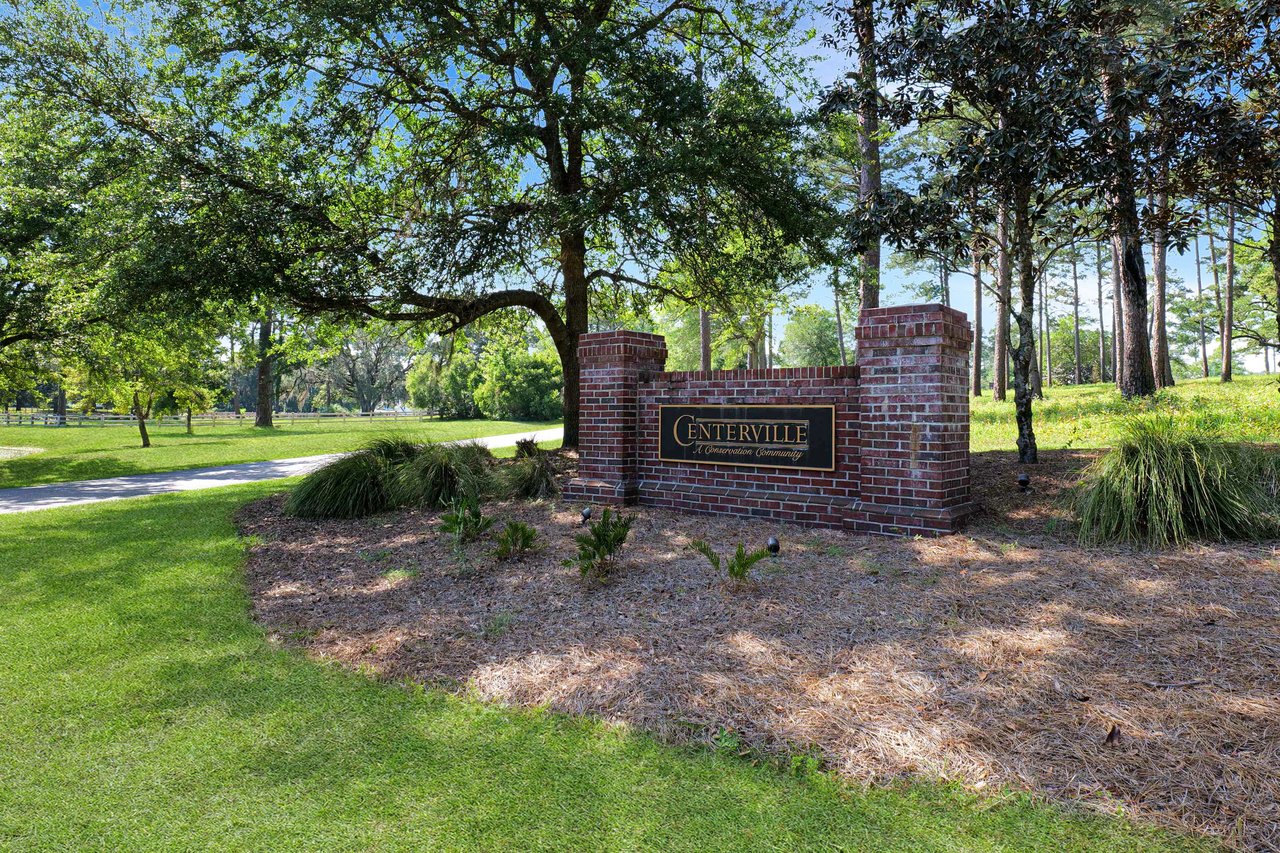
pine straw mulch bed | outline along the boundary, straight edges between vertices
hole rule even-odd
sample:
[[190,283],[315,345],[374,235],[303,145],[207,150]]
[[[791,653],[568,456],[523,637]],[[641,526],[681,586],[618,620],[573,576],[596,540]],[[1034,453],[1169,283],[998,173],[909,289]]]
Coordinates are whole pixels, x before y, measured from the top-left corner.
[[[817,749],[834,770],[861,782],[915,776],[960,780],[974,789],[1008,785],[1212,833],[1241,848],[1280,850],[1280,548],[1269,545],[1201,546],[1159,553],[1076,547],[1065,514],[1051,500],[1091,456],[1059,451],[1032,470],[1032,493],[1018,494],[1006,454],[974,457],[975,493],[984,508],[964,534],[936,540],[889,540],[747,520],[640,509],[620,570],[610,584],[590,589],[560,560],[572,554],[580,507],[563,503],[490,504],[487,513],[536,525],[544,547],[523,560],[499,564],[487,555],[491,541],[471,545],[458,563],[434,513],[402,512],[359,521],[316,523],[282,516],[280,495],[245,507],[238,519],[243,533],[258,537],[249,554],[248,575],[257,617],[279,637],[354,666],[371,667],[384,677],[432,683],[507,703],[542,706],[632,724],[675,742],[710,741],[727,731],[751,749],[777,753]],[[756,546],[772,534],[783,540],[780,557],[760,563],[749,586],[733,589],[687,546],[701,536],[724,554],[741,541]]]

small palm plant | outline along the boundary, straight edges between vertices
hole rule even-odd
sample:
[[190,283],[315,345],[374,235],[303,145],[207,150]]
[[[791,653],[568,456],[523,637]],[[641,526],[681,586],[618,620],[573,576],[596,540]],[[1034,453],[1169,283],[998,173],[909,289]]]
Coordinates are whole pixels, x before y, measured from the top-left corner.
[[534,547],[538,534],[536,529],[530,525],[517,521],[509,521],[496,537],[496,545],[493,556],[500,561],[519,557]]
[[[723,566],[728,577],[735,585],[748,581],[751,568],[756,564],[770,555],[769,549],[763,548],[748,553],[743,544],[739,543],[734,553]],[[718,575],[722,570],[722,559],[707,542],[699,539],[690,543],[691,548],[704,556]]]
[[456,498],[450,511],[441,515],[441,528],[444,532],[453,534],[457,547],[476,540],[488,530],[494,522],[494,518],[483,515],[478,501],[473,497]]
[[634,516],[624,516],[606,508],[598,521],[589,524],[588,531],[575,537],[578,548],[577,557],[563,561],[565,566],[578,566],[583,578],[590,581],[602,581],[607,579],[614,567],[614,563],[626,540],[634,520]]

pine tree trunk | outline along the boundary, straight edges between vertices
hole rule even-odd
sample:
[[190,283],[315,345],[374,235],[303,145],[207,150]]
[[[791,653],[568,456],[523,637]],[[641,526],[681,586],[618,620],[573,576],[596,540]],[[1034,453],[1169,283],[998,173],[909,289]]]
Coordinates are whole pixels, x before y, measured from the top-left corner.
[[1112,298],[1113,304],[1113,378],[1118,390],[1123,390],[1124,365],[1123,354],[1124,326],[1123,293],[1119,268],[1119,261],[1114,240],[1110,245],[1112,262],[1111,271],[1113,294]]
[[1104,294],[1102,280],[1104,270],[1102,258],[1101,241],[1095,244],[1095,255],[1097,279],[1097,300],[1099,324],[1099,361],[1100,369],[1098,382],[1106,382],[1108,378],[1108,352],[1105,325]]
[[1078,267],[1074,244],[1072,250],[1073,312],[1073,342],[1074,364],[1073,376],[1074,384],[1078,386],[1082,384],[1081,350],[1080,343],[1080,319],[1079,312],[1080,304]]
[[993,399],[1004,402],[1007,394],[1011,339],[1010,330],[1012,277],[1009,247],[1010,236],[1008,206],[1002,201],[998,208],[997,231],[997,307],[993,372]]
[[840,295],[840,270],[838,264],[833,266],[832,281],[832,288],[841,366],[847,366],[847,356],[845,343],[842,310]]
[[1222,359],[1221,382],[1229,382],[1233,380],[1232,372],[1234,308],[1235,250],[1235,236],[1236,226],[1234,205],[1227,205],[1226,261],[1226,278],[1223,305],[1222,338]]
[[983,329],[982,306],[983,297],[982,282],[982,256],[977,236],[975,236],[971,245],[972,275],[974,284],[973,341],[973,352],[971,368],[971,388],[973,396],[978,397],[982,396],[982,369]]
[[1026,189],[1018,189],[1014,201],[1014,242],[1012,253],[1018,267],[1020,306],[1016,316],[1019,330],[1019,342],[1013,353],[1014,365],[1015,415],[1018,432],[1017,443],[1020,463],[1033,464],[1039,461],[1033,426],[1031,374],[1034,362],[1034,346],[1035,336],[1034,319],[1036,282],[1034,268],[1031,224],[1029,212],[1030,192]]
[[1203,289],[1203,281],[1200,248],[1200,235],[1196,233],[1194,247],[1196,270],[1198,328],[1202,365],[1202,378],[1209,378],[1209,365],[1207,353],[1207,343],[1204,318]]
[[[859,60],[858,79],[858,139],[860,154],[859,200],[864,211],[873,208],[881,188],[881,169],[879,143],[879,94],[874,0],[854,0],[851,11]],[[859,294],[860,304],[863,309],[879,307],[881,241],[877,233],[863,251],[860,273]]]
[[700,370],[705,371],[711,371],[711,325],[709,312],[705,309],[699,309],[700,359]]
[[1103,70],[1102,79],[1106,106],[1104,121],[1109,132],[1108,155],[1112,163],[1108,202],[1111,226],[1117,254],[1123,295],[1123,365],[1122,394],[1127,398],[1153,395],[1155,385],[1147,327],[1147,285],[1136,199],[1136,177],[1132,153],[1132,132],[1124,74],[1118,57],[1112,54]]
[[265,312],[259,328],[255,426],[269,428],[273,426],[274,390],[274,375],[272,349],[273,343],[273,312],[269,307]]
[[1157,388],[1173,387],[1174,381],[1171,366],[1167,329],[1167,233],[1165,222],[1168,212],[1168,193],[1162,189],[1154,195],[1153,206],[1154,212],[1152,234],[1153,268],[1154,286],[1152,308],[1152,344],[1153,374]]
[[[1277,194],[1273,200],[1273,207],[1271,213],[1271,228],[1267,251],[1272,268],[1275,302],[1276,341],[1280,343],[1280,193]],[[1267,349],[1264,345],[1264,354]]]

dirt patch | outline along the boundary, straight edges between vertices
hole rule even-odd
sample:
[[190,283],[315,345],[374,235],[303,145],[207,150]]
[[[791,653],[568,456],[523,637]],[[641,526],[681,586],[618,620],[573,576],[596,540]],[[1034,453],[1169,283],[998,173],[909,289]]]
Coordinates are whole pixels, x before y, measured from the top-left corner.
[[[1016,468],[992,456],[975,456],[975,492],[983,509],[965,534],[936,540],[891,540],[724,517],[701,517],[640,508],[618,577],[603,588],[588,588],[560,561],[573,553],[579,506],[563,504],[492,504],[487,513],[534,524],[541,533],[542,550],[520,561],[497,563],[478,542],[458,560],[434,513],[405,512],[360,521],[315,523],[282,517],[280,497],[249,505],[239,518],[243,533],[257,535],[247,566],[257,617],[279,635],[325,657],[374,669],[385,677],[438,684],[497,701],[595,715],[644,728],[672,741],[709,741],[728,731],[746,745],[768,751],[818,750],[835,770],[858,781],[923,776],[961,781],[974,788],[1009,785],[1213,833],[1239,847],[1280,850],[1280,550],[1272,546],[1204,546],[1161,553],[1077,548],[1066,516],[1052,501],[1091,454],[1047,453],[1026,495],[1017,491]],[[782,539],[781,556],[759,563],[749,586],[733,589],[688,544],[700,536],[725,553],[741,542],[758,547],[771,534]]]
[[18,458],[43,452],[43,448],[38,447],[16,446],[0,446],[0,461]]

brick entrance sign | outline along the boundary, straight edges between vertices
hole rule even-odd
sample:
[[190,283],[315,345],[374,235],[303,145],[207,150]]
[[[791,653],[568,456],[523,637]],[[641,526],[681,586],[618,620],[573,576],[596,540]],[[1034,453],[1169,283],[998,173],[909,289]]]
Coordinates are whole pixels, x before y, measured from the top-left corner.
[[565,489],[568,498],[619,505],[633,503],[698,512],[749,515],[868,533],[937,535],[954,531],[970,510],[968,358],[972,334],[964,314],[938,304],[868,309],[857,326],[857,367],[664,372],[667,350],[662,336],[630,331],[592,333],[580,338],[581,410],[579,475]]

